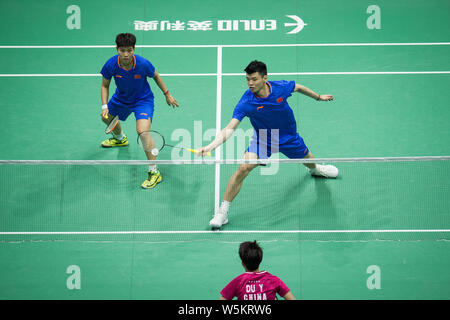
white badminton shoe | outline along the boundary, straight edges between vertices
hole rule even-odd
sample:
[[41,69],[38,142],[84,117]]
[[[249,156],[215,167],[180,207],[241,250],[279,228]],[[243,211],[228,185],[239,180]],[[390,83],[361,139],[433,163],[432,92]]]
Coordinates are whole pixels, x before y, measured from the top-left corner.
[[337,168],[335,166],[331,165],[322,165],[316,164],[316,168],[312,169],[307,168],[311,175],[315,176],[319,176],[327,178],[335,178],[337,177],[339,172]]
[[220,209],[219,208],[210,221],[209,224],[213,229],[217,229],[228,223],[228,215],[225,211],[225,213]]

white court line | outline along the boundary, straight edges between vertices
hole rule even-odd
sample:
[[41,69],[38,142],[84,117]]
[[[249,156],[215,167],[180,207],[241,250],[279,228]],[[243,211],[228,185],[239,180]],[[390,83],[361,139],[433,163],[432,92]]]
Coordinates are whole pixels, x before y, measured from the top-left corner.
[[[273,75],[277,76],[282,75],[292,76],[297,75],[400,75],[427,74],[450,74],[450,71],[381,71],[377,72],[297,72],[275,73],[268,73],[268,75]],[[0,77],[101,77],[101,74],[0,74]],[[166,74],[162,73],[161,76],[169,77],[174,76],[180,77],[213,76],[217,76],[217,73],[184,73]],[[221,76],[244,76],[246,73],[221,73]]]
[[210,230],[190,230],[168,231],[69,231],[39,232],[24,231],[16,232],[0,232],[0,235],[125,235],[148,234],[319,234],[350,233],[449,233],[450,229],[392,229],[394,230],[384,229],[379,230],[374,229],[370,230],[220,230],[216,231]]
[[[218,45],[217,50],[217,81],[216,104],[216,137],[220,132],[222,127],[221,122],[221,116],[222,84],[222,47]],[[220,204],[220,164],[216,162],[215,167],[215,207],[214,205],[215,210],[214,212],[218,211]],[[215,150],[215,160],[220,160],[221,150],[221,145]]]
[[[136,45],[136,48],[219,48],[217,47],[234,48],[239,47],[243,48],[248,47],[248,48],[255,47],[330,47],[353,46],[431,46],[450,45],[450,42],[424,42],[414,43],[411,42],[407,43],[324,43],[302,44],[246,44],[224,45]],[[81,49],[104,48],[114,48],[117,46],[111,45],[23,45],[25,46],[17,45],[7,45],[5,46],[0,46],[0,49]]]
[[[367,71],[369,72],[298,72],[276,73],[267,73],[270,75],[387,75],[408,74],[450,74],[450,71],[383,71],[373,72]],[[223,75],[232,76],[244,76],[246,73],[227,73]]]
[[[0,77],[99,77],[103,76],[99,73],[97,74],[0,74]],[[159,74],[162,76],[217,76],[217,73],[187,73],[185,74],[177,73],[175,74]]]
[[101,74],[0,74],[0,77],[97,77],[101,76]]
[[330,47],[353,46],[425,46],[446,45],[450,45],[450,42],[422,42],[420,43],[332,43],[300,44],[263,44],[231,45],[223,45],[223,47]]

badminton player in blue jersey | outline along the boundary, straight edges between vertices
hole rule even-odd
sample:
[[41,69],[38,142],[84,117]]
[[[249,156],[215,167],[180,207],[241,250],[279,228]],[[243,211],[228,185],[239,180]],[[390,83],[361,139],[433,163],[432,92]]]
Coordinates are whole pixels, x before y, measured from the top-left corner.
[[[118,54],[112,57],[106,62],[101,71],[102,76],[101,93],[102,106],[101,119],[105,124],[109,124],[116,115],[124,122],[133,111],[136,121],[136,129],[138,133],[149,131],[152,123],[154,110],[154,96],[146,77],[153,78],[155,82],[164,94],[168,105],[174,107],[179,107],[178,103],[169,92],[163,80],[150,61],[138,55],[134,54],[135,48],[136,38],[133,34],[127,33],[122,33],[117,35],[116,40],[116,49]],[[103,148],[128,146],[128,140],[126,136],[123,132],[119,121],[112,133],[113,137],[102,142]],[[141,186],[146,189],[155,187],[162,179],[162,175],[156,167],[156,165],[149,165],[148,178],[143,182]],[[116,84],[116,91],[108,102],[109,88],[112,77]],[[154,160],[157,158],[150,152],[145,152],[148,160]],[[143,142],[143,144],[152,144],[151,137],[148,141]]]
[[[247,82],[249,88],[243,95],[234,110],[232,119],[208,146],[198,149],[198,154],[203,156],[216,148],[226,141],[233,133],[244,117],[248,117],[254,129],[254,134],[247,150],[244,155],[244,159],[268,159],[272,153],[280,152],[292,159],[314,158],[301,137],[297,132],[297,126],[293,111],[286,100],[290,97],[293,92],[299,92],[318,101],[333,101],[333,95],[320,95],[305,87],[292,81],[267,81],[267,68],[264,63],[256,60],[250,63],[245,70]],[[244,180],[253,169],[259,165],[255,164],[242,164],[239,168],[231,177],[227,185],[221,206],[210,222],[211,228],[219,228],[228,222],[228,210],[231,203],[239,192]],[[338,174],[338,169],[331,165],[321,165],[313,163],[304,164],[312,175],[330,178],[336,178]]]

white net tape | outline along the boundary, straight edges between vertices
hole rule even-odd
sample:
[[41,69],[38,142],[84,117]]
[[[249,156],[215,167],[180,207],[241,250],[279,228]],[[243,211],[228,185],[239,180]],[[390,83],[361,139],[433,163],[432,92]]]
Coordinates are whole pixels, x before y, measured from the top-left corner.
[[159,164],[195,164],[253,164],[291,163],[324,163],[353,162],[400,162],[423,161],[450,161],[450,156],[415,156],[413,157],[373,157],[351,158],[325,158],[303,159],[259,159],[255,160],[245,159],[214,159],[200,158],[197,160],[116,160],[0,160],[0,164],[40,165],[136,165]]

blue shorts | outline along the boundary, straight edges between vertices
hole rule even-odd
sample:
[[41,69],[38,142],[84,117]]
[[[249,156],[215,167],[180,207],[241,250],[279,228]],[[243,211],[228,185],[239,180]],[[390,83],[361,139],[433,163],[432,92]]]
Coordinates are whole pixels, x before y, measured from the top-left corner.
[[113,116],[118,115],[120,120],[122,121],[126,120],[131,113],[134,112],[135,118],[136,120],[141,119],[148,119],[149,117],[152,122],[154,110],[154,100],[141,100],[136,103],[131,105],[125,104],[121,102],[113,97],[108,103],[108,107],[109,113]]
[[[272,147],[272,146],[253,138],[247,151],[257,154],[260,159],[268,159],[273,153],[280,152],[286,156],[291,159],[303,159],[309,152],[309,150],[301,137],[299,135],[294,139],[288,141],[288,142]],[[271,150],[276,148],[279,150]]]

